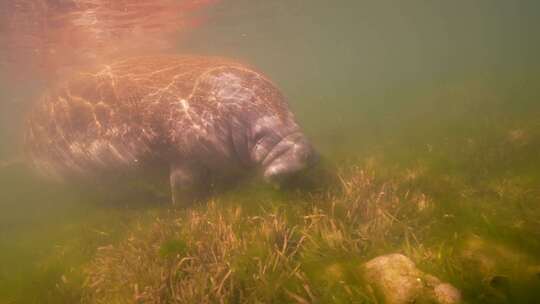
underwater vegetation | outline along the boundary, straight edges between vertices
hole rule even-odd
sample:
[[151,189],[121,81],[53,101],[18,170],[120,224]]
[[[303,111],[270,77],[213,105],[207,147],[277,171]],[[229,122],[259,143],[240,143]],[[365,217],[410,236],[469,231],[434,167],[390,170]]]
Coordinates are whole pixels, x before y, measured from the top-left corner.
[[[193,210],[173,211],[158,217],[150,226],[134,228],[124,242],[99,248],[96,256],[85,268],[86,280],[83,286],[83,298],[86,303],[209,303],[217,302],[234,303],[379,303],[385,298],[372,279],[367,280],[363,265],[371,258],[391,252],[401,253],[413,259],[420,268],[458,286],[467,302],[475,303],[524,303],[538,300],[535,290],[539,286],[537,248],[522,248],[515,238],[495,238],[491,233],[523,234],[524,230],[537,228],[538,222],[524,223],[519,227],[497,228],[492,223],[500,221],[500,215],[488,214],[481,209],[489,206],[474,196],[466,198],[467,204],[477,204],[477,210],[463,210],[438,200],[419,186],[425,173],[405,170],[395,177],[384,177],[375,173],[375,164],[355,165],[341,174],[341,192],[318,194],[278,200],[268,198],[258,202],[259,208],[245,207],[233,197],[220,198]],[[436,303],[421,291],[416,291],[405,301],[387,301],[387,303],[406,303],[412,300],[428,303]],[[429,280],[422,275],[415,278],[428,284]]]
[[540,298],[540,152],[538,92],[520,94],[521,88],[537,81],[533,77],[492,88],[463,82],[448,88],[432,90],[405,107],[390,110],[368,109],[372,116],[355,113],[362,128],[349,120],[331,132],[303,116],[306,132],[336,170],[340,180],[317,192],[276,190],[255,180],[241,183],[237,187],[190,208],[181,209],[170,205],[166,194],[160,200],[138,192],[148,185],[132,184],[133,194],[127,198],[103,197],[74,188],[45,183],[31,177],[23,162],[3,161],[0,170],[0,205],[5,212],[0,213],[0,303],[215,303],[383,303],[394,298],[376,280],[365,271],[379,257],[399,257],[393,262],[403,266],[405,275],[398,278],[414,288],[405,293],[409,299],[431,303],[440,285],[449,284],[459,290],[463,303],[536,303]]

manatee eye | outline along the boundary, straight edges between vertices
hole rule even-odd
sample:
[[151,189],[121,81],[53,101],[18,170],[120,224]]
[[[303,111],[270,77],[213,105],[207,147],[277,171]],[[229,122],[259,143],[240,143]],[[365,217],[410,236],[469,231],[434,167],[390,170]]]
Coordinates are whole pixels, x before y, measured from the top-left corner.
[[254,147],[260,146],[262,143],[262,141],[266,136],[269,133],[268,130],[267,130],[263,128],[256,128],[253,133],[252,139],[254,144]]

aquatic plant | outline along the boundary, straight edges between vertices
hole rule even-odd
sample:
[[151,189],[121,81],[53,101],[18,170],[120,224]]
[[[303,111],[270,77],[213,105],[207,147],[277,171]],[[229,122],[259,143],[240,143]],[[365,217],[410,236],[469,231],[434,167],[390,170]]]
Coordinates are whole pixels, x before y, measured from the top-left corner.
[[268,204],[259,210],[247,211],[240,205],[215,200],[194,210],[172,211],[156,219],[150,227],[139,227],[124,241],[118,244],[99,248],[96,258],[87,266],[84,298],[87,303],[205,303],[209,302],[246,303],[260,302],[269,303],[289,302],[308,303],[316,301],[329,302],[375,301],[373,293],[362,284],[361,262],[367,258],[388,250],[394,249],[405,241],[416,244],[423,233],[412,228],[415,222],[431,222],[428,216],[412,217],[407,214],[429,213],[425,205],[425,194],[402,191],[400,181],[379,181],[371,169],[356,167],[348,172],[341,172],[342,193],[331,192],[298,198],[291,207]]

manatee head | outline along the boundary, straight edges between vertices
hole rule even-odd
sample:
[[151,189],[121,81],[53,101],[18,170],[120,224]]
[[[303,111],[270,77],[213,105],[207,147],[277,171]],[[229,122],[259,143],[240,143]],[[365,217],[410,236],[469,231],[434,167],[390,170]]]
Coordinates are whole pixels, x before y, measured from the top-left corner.
[[290,114],[283,119],[275,115],[270,115],[255,119],[252,127],[249,146],[251,147],[250,152],[253,162],[257,164],[265,181],[285,187],[295,184],[297,180],[302,180],[306,175],[319,161],[319,156],[305,135],[294,121],[292,114]]

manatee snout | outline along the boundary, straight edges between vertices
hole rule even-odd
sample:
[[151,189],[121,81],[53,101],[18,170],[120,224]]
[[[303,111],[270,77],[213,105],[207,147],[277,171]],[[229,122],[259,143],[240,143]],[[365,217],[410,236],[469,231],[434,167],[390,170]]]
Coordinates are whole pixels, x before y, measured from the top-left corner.
[[298,132],[290,135],[282,139],[271,151],[263,164],[263,176],[265,180],[271,183],[276,183],[281,185],[303,176],[305,172],[318,163],[319,157],[317,153],[307,139],[302,133]]

